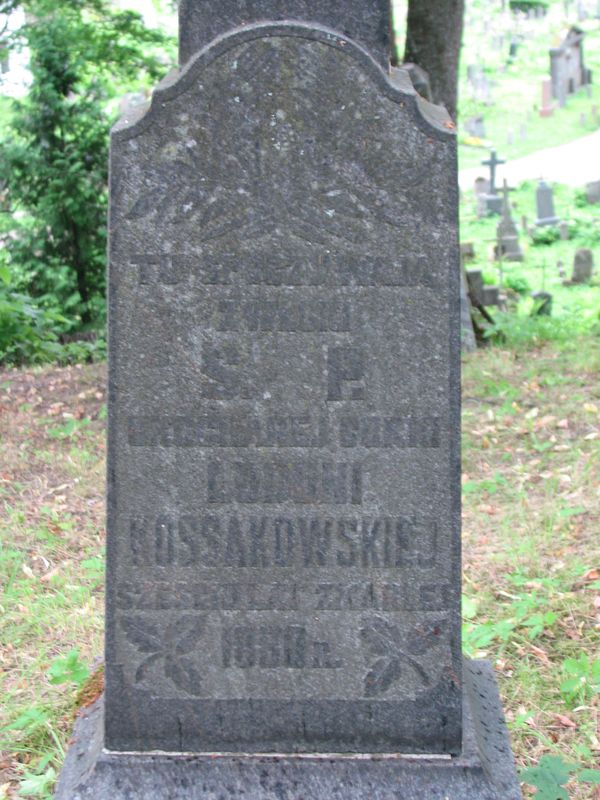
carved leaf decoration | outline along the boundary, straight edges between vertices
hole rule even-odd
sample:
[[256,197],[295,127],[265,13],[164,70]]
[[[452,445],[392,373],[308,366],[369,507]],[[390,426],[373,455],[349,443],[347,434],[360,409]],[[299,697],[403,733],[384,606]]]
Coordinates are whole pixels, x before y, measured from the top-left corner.
[[407,637],[402,638],[398,627],[381,618],[376,618],[369,621],[360,631],[363,644],[371,656],[378,658],[370,667],[364,681],[365,697],[371,697],[383,694],[402,676],[404,668],[409,668],[417,674],[424,686],[429,686],[431,682],[426,671],[414,655],[422,655],[438,643],[443,632],[443,622],[437,621],[424,625],[417,625],[412,629]]
[[377,696],[385,692],[402,674],[402,667],[398,658],[381,658],[374,663],[365,678],[365,696],[370,697]]
[[206,616],[185,615],[175,619],[167,625],[162,636],[158,631],[156,626],[140,617],[125,617],[122,622],[128,640],[136,646],[140,652],[149,654],[137,667],[134,680],[138,683],[149,677],[150,669],[159,662],[163,662],[164,674],[180,689],[189,694],[197,694],[202,681],[202,677],[192,658],[188,656],[198,645],[205,630]]
[[138,648],[142,653],[160,653],[163,649],[162,638],[153,624],[139,617],[122,618],[122,623],[128,640]]
[[397,631],[390,625],[384,621],[379,619],[375,619],[370,623],[368,627],[363,627],[360,631],[364,646],[366,645],[370,653],[375,656],[381,656],[388,655],[395,646],[394,638],[397,638]]
[[200,672],[195,666],[190,658],[184,657],[167,656],[165,659],[165,675],[180,689],[188,694],[197,694],[201,685],[202,677]]
[[176,621],[170,628],[169,633],[175,645],[175,653],[178,655],[188,654],[197,646],[205,630],[205,617],[189,616],[184,616]]
[[161,653],[154,653],[142,661],[138,667],[135,674],[135,681],[140,682],[146,677],[149,670],[151,666],[163,657]]
[[411,631],[407,641],[407,648],[409,652],[415,655],[421,655],[440,642],[440,637],[443,633],[443,622],[432,622],[425,626],[415,626]]

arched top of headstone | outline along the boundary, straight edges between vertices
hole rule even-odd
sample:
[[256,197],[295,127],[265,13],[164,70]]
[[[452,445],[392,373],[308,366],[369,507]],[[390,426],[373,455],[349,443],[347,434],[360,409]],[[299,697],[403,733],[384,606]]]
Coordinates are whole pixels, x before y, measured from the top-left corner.
[[372,80],[380,92],[409,110],[417,127],[422,129],[426,135],[444,139],[455,136],[455,127],[446,110],[425,100],[416,93],[407,71],[401,68],[392,68],[389,75],[385,73],[363,48],[347,37],[322,27],[288,22],[284,23],[262,23],[235,29],[228,35],[221,36],[195,55],[182,70],[171,72],[154,91],[151,103],[134,108],[120,119],[113,129],[113,135],[125,139],[134,136],[153,121],[167,101],[186,91],[197,79],[206,66],[233,48],[256,39],[279,37],[292,37],[320,42],[338,50],[359,64],[364,74]]
[[179,58],[181,66],[214,39],[236,28],[242,28],[264,22],[286,21],[312,23],[329,28],[359,43],[385,68],[389,67],[391,44],[391,0],[218,0],[181,0],[179,7]]

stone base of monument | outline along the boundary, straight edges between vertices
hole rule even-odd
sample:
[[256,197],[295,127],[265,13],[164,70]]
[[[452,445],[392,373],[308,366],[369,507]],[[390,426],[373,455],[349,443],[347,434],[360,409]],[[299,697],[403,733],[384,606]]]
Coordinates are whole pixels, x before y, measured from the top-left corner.
[[233,798],[248,800],[427,800],[520,800],[521,795],[492,666],[483,660],[465,663],[464,675],[465,691],[463,752],[459,757],[384,755],[267,755],[219,754],[113,753],[102,749],[103,708],[101,699],[81,715],[60,778],[55,796],[56,800],[226,800]]

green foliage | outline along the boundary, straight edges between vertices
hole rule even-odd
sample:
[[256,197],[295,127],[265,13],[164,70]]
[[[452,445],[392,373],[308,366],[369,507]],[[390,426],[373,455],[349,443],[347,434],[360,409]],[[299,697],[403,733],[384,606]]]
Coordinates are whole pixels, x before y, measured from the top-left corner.
[[532,244],[535,246],[551,245],[560,240],[560,231],[558,227],[554,226],[544,226],[535,229],[532,234]]
[[[532,641],[539,638],[554,627],[558,621],[558,615],[547,608],[547,596],[536,591],[526,590],[518,593],[510,603],[503,606],[496,619],[479,623],[475,621],[477,606],[475,599],[463,598],[463,616],[467,621],[463,626],[463,648],[468,655],[475,656],[478,650],[484,649],[494,643],[506,644],[510,640]],[[521,584],[522,575],[517,574],[508,576],[517,587]],[[554,588],[550,582],[544,588],[550,591]]]
[[600,692],[600,659],[591,661],[587,653],[583,653],[577,658],[570,658],[563,661],[562,668],[565,678],[560,685],[561,693],[568,704],[576,704],[585,703],[590,700],[593,695]]
[[504,281],[506,288],[510,289],[518,294],[525,295],[531,293],[531,288],[527,279],[522,276],[510,274],[506,276]]
[[48,798],[48,800],[52,797],[50,790],[54,784],[57,776],[56,770],[51,766],[46,768],[43,772],[25,772],[19,788],[19,796],[24,797]]
[[509,4],[510,10],[514,12],[516,11],[527,12],[531,10],[543,9],[545,13],[548,9],[548,3],[544,0],[510,0]]
[[485,336],[494,342],[499,341],[505,346],[512,349],[535,347],[545,342],[565,343],[587,333],[600,334],[600,314],[586,315],[574,313],[554,316],[527,316],[502,312],[497,312],[495,316],[494,325],[487,330]]
[[54,659],[48,672],[49,680],[50,684],[74,683],[80,688],[90,675],[88,668],[80,661],[78,651],[75,649],[69,652],[65,657],[58,657]]
[[569,800],[569,796],[564,786],[569,780],[574,766],[565,762],[558,756],[544,755],[537,766],[521,770],[521,779],[538,789],[536,796],[539,800]]
[[106,356],[106,341],[102,335],[93,341],[75,341],[61,344],[60,337],[70,326],[70,320],[55,306],[43,305],[41,301],[25,293],[17,291],[10,284],[10,270],[5,266],[0,265],[0,364],[14,366],[26,363],[33,364],[55,362],[61,364],[98,360]]
[[[6,253],[3,268],[10,268],[11,282],[19,297],[32,296],[40,311],[33,330],[53,328],[44,311],[59,308],[64,317],[61,324],[71,330],[103,326],[104,312],[108,150],[108,135],[115,98],[132,85],[155,80],[163,70],[170,41],[163,33],[146,29],[139,15],[129,11],[115,11],[107,0],[31,0],[25,4],[29,20],[18,33],[18,43],[30,48],[32,83],[27,97],[13,102],[9,134],[0,145],[0,183],[4,188],[2,197],[3,209],[10,216],[0,235]],[[32,316],[29,309],[20,314],[14,304],[25,301],[12,298],[12,307],[4,310],[15,322]],[[52,336],[43,335],[42,361]],[[26,348],[22,348],[17,358],[29,358]],[[24,338],[31,339],[31,326]]]
[[600,781],[600,770],[586,769],[580,769],[577,765],[563,761],[562,757],[545,754],[540,760],[538,765],[521,770],[520,775],[523,781],[537,789],[535,796],[536,800],[569,800],[569,795],[565,787],[566,783],[574,779],[580,782],[598,785]]
[[25,362],[32,363],[50,362],[58,358],[61,348],[56,330],[67,321],[60,313],[54,310],[40,308],[29,296],[8,290],[0,287],[0,363],[15,365]]

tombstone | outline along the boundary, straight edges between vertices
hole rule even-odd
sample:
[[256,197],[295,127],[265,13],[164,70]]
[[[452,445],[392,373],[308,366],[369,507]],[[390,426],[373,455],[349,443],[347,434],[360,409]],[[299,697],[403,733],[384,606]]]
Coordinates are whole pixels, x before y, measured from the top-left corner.
[[576,284],[587,283],[591,278],[593,270],[593,253],[591,249],[587,248],[582,248],[577,250],[574,257],[573,270],[571,282]]
[[489,166],[490,172],[490,179],[489,177],[490,188],[489,193],[486,199],[486,205],[487,213],[497,214],[501,214],[502,210],[502,200],[501,196],[497,194],[496,179],[496,173],[497,167],[507,162],[498,158],[495,150],[491,150],[489,159],[482,162],[482,165]]
[[536,190],[536,203],[537,215],[536,226],[553,225],[559,222],[559,218],[555,215],[553,191],[552,187],[541,179]]
[[567,96],[574,93],[581,87],[591,83],[591,74],[584,64],[583,46],[584,32],[576,27],[572,27],[560,45],[549,50],[552,92],[552,96],[557,99],[560,107],[564,107]]
[[566,277],[566,273],[564,267],[564,262],[561,260],[557,260],[557,270],[560,278],[564,279]]
[[593,104],[591,108],[591,112],[594,126],[595,125],[597,127],[599,118],[598,107],[596,104]]
[[523,142],[527,140],[527,127],[523,122],[519,127],[519,132],[520,140]]
[[479,177],[475,179],[474,184],[473,190],[476,197],[488,194],[490,190],[490,184],[489,180],[483,177]]
[[330,0],[308,3],[304,0],[221,0],[217,3],[213,0],[181,0],[179,7],[179,62],[182,66],[199,51],[218,37],[240,27],[249,29],[259,23],[268,21],[281,23],[294,22],[305,24],[314,24],[343,34],[363,47],[386,71],[389,67],[391,40],[391,16],[389,0]]
[[477,346],[471,313],[471,303],[468,294],[464,273],[464,269],[461,268],[460,303],[460,317],[461,339],[461,350],[465,352],[474,352]]
[[461,242],[460,245],[460,252],[461,260],[463,263],[474,260],[476,256],[475,250],[473,242]]
[[600,180],[586,183],[585,191],[588,204],[594,204],[600,202]]
[[563,220],[559,224],[559,229],[560,239],[563,241],[569,240],[570,237],[569,226],[568,222]]
[[513,38],[510,43],[509,48],[509,60],[512,61],[517,56],[519,45],[519,41]]
[[482,271],[479,269],[466,270],[466,275],[470,299],[474,306],[479,306],[483,305],[483,291],[484,287]]
[[490,286],[484,284],[481,270],[477,269],[466,270],[466,276],[468,288],[469,298],[474,307],[481,309],[485,307],[501,305],[500,286]]
[[486,139],[486,134],[485,121],[483,116],[479,115],[474,117],[469,118],[465,124],[466,129],[471,136],[482,139]]
[[512,146],[514,142],[514,135],[513,130],[509,128],[507,132],[506,138],[507,144],[508,146]]
[[540,117],[548,117],[553,115],[554,111],[554,105],[552,101],[552,84],[551,79],[544,79],[542,82],[542,101],[539,113]]
[[[374,30],[388,29],[387,3],[344,0],[348,26],[336,3],[314,4],[314,21],[269,20],[266,0],[242,27],[233,1],[181,7],[187,48],[186,68],[163,81],[146,113],[118,123],[112,134],[109,265],[109,380],[107,645],[105,697],[81,716],[56,793],[57,800],[284,798],[324,798],[471,797],[475,800],[518,800],[520,793],[490,663],[462,661],[460,642],[460,295],[456,139],[448,114],[418,97],[405,71],[381,69],[379,48],[349,23],[382,15]],[[212,23],[211,9],[231,30]]]
[[484,306],[500,306],[500,286],[494,286],[484,285],[483,290],[483,298],[482,298]]
[[585,113],[586,112],[580,112],[579,119],[579,124],[582,128],[587,126],[587,117]]
[[534,301],[534,306],[531,312],[531,316],[551,316],[552,310],[553,298],[553,294],[543,291],[533,292],[531,295]]
[[495,249],[496,258],[499,260],[512,261],[523,261],[523,254],[520,247],[517,228],[511,216],[509,200],[508,196],[509,190],[506,180],[504,179],[502,205],[502,217],[497,226],[497,243]]

